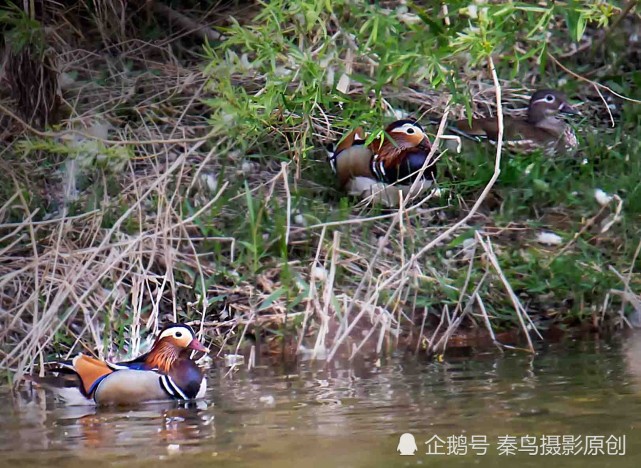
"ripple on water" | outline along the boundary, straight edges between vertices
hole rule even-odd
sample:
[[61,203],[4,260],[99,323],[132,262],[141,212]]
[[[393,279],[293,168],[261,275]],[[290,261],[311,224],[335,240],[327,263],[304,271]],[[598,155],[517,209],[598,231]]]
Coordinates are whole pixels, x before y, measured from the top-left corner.
[[[581,342],[550,347],[534,356],[515,353],[488,353],[472,358],[448,358],[442,363],[389,359],[385,365],[335,363],[325,368],[306,363],[287,375],[272,369],[259,369],[249,373],[242,370],[231,377],[214,369],[210,376],[209,401],[197,405],[157,404],[131,409],[64,408],[54,405],[40,393],[0,394],[6,404],[0,406],[0,444],[5,462],[25,466],[81,466],[107,464],[130,468],[175,464],[179,458],[181,466],[249,466],[258,461],[264,466],[299,466],[302,459],[311,466],[408,466],[407,458],[395,454],[400,433],[413,432],[422,453],[424,441],[433,435],[486,435],[491,442],[501,435],[589,434],[594,435],[627,434],[627,455],[616,460],[603,456],[598,466],[638,466],[641,449],[641,375],[628,341],[609,344]],[[520,455],[512,460],[489,453],[488,458],[416,455],[410,462],[463,467],[472,462],[502,466],[541,466],[548,458]],[[563,458],[564,466],[585,466],[585,457]]]

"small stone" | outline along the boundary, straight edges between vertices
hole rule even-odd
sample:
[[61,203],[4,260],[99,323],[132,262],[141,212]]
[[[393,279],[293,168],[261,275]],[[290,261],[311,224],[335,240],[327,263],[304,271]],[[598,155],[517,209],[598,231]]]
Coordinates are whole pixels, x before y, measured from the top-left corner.
[[244,364],[244,357],[243,355],[235,354],[227,354],[224,358],[225,366],[228,367],[239,366]]
[[266,405],[273,406],[275,403],[275,398],[271,395],[267,395],[259,397],[259,402],[264,404]]
[[347,94],[350,88],[350,82],[351,82],[350,78],[347,74],[343,73],[339,79],[339,80],[336,86],[336,90],[344,94]]
[[208,190],[212,193],[216,193],[218,189],[218,182],[216,176],[213,174],[202,174],[201,177],[205,184]]
[[322,266],[314,266],[312,269],[312,277],[317,280],[321,281],[325,281],[327,278],[327,270]]
[[550,232],[540,232],[537,236],[536,240],[540,243],[546,245],[559,245],[563,243],[563,239],[558,235],[554,233]]
[[613,198],[613,197],[601,189],[596,189],[594,193],[595,198],[598,203],[602,206],[606,206],[609,205]]
[[246,175],[250,174],[252,173],[254,169],[254,165],[252,162],[245,160],[244,162],[243,160],[241,167],[241,171]]
[[170,455],[175,455],[179,453],[180,451],[180,445],[178,444],[170,444],[168,445],[167,446],[167,453]]
[[304,216],[301,214],[297,214],[294,218],[294,222],[299,225],[302,226],[306,226],[307,224],[307,223]]

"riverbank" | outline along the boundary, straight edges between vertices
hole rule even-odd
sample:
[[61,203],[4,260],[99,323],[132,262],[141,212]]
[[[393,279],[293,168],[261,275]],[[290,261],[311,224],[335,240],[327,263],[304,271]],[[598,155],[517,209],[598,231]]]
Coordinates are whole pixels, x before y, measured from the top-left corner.
[[[204,48],[197,35],[165,28],[168,19],[133,10],[122,25],[109,12],[92,24],[82,7],[49,15],[47,24],[75,26],[45,37],[56,62],[59,91],[43,98],[59,104],[47,130],[19,106],[33,104],[13,93],[3,98],[3,155],[0,159],[0,289],[2,293],[1,367],[21,374],[53,355],[93,352],[103,357],[137,350],[146,331],[164,319],[186,321],[201,325],[212,348],[258,356],[320,358],[384,352],[400,347],[411,352],[434,354],[478,336],[483,344],[524,348],[552,333],[575,328],[609,331],[626,327],[639,313],[640,183],[639,114],[636,61],[640,50],[634,35],[641,25],[634,11],[615,24],[622,11],[579,2],[572,9],[491,5],[476,10],[412,11],[393,1],[381,6],[337,1],[330,7],[312,2],[274,2],[266,6],[202,12],[224,36]],[[521,115],[532,88],[561,87],[581,109],[582,118],[575,122],[582,152],[574,157],[515,156],[501,153],[501,172],[495,171],[496,149],[483,147],[460,154],[445,151],[438,162],[438,189],[396,211],[365,204],[337,192],[323,147],[349,129],[367,123],[374,131],[401,114],[416,117],[443,112],[449,103],[450,118],[496,113],[495,79],[499,79],[504,115]],[[4,67],[7,74],[20,72],[7,67],[28,60],[20,55]],[[25,77],[22,89],[55,89],[37,87]]]

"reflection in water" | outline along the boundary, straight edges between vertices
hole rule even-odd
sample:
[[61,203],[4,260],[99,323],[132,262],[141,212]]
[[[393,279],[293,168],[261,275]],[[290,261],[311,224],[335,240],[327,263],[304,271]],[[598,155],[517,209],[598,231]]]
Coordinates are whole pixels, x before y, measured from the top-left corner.
[[[5,453],[3,461],[29,466],[86,466],[87,461],[136,467],[169,464],[184,466],[250,466],[258,462],[263,466],[306,466],[412,466],[418,464],[467,466],[472,462],[497,466],[543,466],[550,458],[519,453],[511,458],[497,455],[496,440],[507,435],[535,437],[558,435],[626,436],[626,455],[618,457],[565,456],[563,466],[586,466],[592,459],[595,466],[637,466],[641,460],[641,401],[635,365],[639,357],[641,338],[622,343],[578,342],[541,351],[538,355],[487,353],[464,358],[448,358],[443,364],[392,358],[380,365],[364,362],[322,366],[306,363],[288,374],[265,368],[229,375],[224,371],[211,373],[210,401],[183,406],[167,403],[127,409],[59,407],[39,393],[16,395],[12,404],[0,405],[0,447]],[[426,441],[434,436],[444,439],[455,436],[461,441],[483,436],[488,443],[487,455],[461,452],[457,455],[426,455]],[[415,437],[416,455],[408,435],[402,448],[399,439],[406,433]],[[0,397],[12,402],[9,394]],[[401,457],[399,451],[410,452]]]
[[[46,399],[42,390],[38,390],[27,399],[24,392],[16,394],[13,413],[3,419],[1,448],[12,451],[17,459],[21,453],[34,455],[39,451],[67,451],[92,458],[104,455],[108,460],[112,455],[118,457],[145,458],[150,446],[156,448],[157,457],[164,453],[169,455],[196,445],[201,445],[215,436],[213,421],[214,416],[206,402],[175,403],[167,402],[149,404],[132,409],[120,408],[98,408],[87,406],[62,406]],[[36,459],[45,458],[47,453],[42,453]]]
[[627,370],[631,377],[637,391],[641,393],[641,331],[637,330],[629,336],[624,345],[624,350],[626,366]]

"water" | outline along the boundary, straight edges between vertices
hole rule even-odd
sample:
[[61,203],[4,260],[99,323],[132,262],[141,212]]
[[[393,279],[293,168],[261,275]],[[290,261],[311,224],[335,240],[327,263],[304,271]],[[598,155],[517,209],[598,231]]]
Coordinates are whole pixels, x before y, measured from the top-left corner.
[[[448,357],[442,362],[424,362],[398,357],[379,364],[360,361],[349,366],[344,363],[318,369],[307,363],[287,372],[277,369],[242,370],[229,377],[224,368],[210,372],[209,403],[185,408],[171,404],[153,405],[131,409],[69,409],[23,395],[13,400],[8,394],[0,394],[0,465],[25,467],[56,466],[86,467],[107,466],[145,467],[170,466],[354,467],[457,466],[537,467],[557,463],[563,466],[638,467],[641,462],[641,336],[607,343],[596,341],[571,342],[550,347],[533,357],[518,353],[499,354],[494,350],[471,356]],[[550,436],[548,447],[555,446],[554,436],[576,436],[575,442],[587,444],[587,436],[595,436],[590,443],[598,446],[611,436],[612,451],[623,455],[530,455],[522,451],[514,455],[499,455],[499,436],[516,436],[517,447],[527,447],[527,435],[540,446],[544,437]],[[425,442],[435,435],[443,439],[446,452],[448,436],[466,436],[466,455],[427,455]],[[414,456],[400,456],[396,451],[401,433],[413,433],[418,450]],[[484,456],[480,445],[471,445],[472,440],[488,443]],[[615,445],[625,437],[625,448]],[[563,446],[570,452],[570,440]]]

